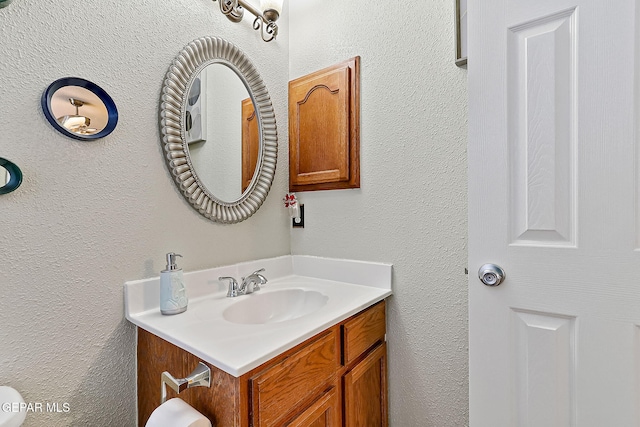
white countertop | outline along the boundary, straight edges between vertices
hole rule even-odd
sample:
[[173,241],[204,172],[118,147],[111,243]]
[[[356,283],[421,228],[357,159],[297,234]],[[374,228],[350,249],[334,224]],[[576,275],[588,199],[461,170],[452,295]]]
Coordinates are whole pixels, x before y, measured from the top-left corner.
[[[132,323],[168,341],[232,375],[238,377],[329,327],[334,325],[379,301],[391,295],[391,264],[386,264],[303,256],[283,256],[183,274],[189,299],[187,312],[171,316],[161,315],[159,308],[159,277],[125,283],[125,316]],[[326,305],[316,311],[301,317],[276,323],[256,324],[237,324],[225,320],[222,313],[229,306],[256,295],[292,288],[317,291],[328,297]],[[260,268],[264,268],[268,283],[258,292],[233,298],[226,298],[227,285],[217,280],[219,276],[232,276],[239,279]]]

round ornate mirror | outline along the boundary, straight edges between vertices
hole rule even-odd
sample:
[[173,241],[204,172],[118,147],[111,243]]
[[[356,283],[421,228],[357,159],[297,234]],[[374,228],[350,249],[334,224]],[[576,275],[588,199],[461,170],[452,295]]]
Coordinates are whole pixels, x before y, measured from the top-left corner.
[[253,215],[265,200],[271,186],[276,167],[277,151],[277,130],[275,116],[267,89],[256,68],[238,47],[223,39],[215,37],[202,37],[188,44],[174,60],[167,73],[163,87],[161,109],[161,126],[167,162],[178,186],[189,203],[203,215],[214,221],[226,223],[237,223]]

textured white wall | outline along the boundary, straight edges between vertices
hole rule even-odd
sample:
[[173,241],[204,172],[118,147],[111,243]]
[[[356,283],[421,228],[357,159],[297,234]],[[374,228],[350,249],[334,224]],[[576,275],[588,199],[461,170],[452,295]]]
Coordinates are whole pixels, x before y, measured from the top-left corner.
[[290,75],[292,79],[357,55],[361,55],[361,189],[298,194],[305,207],[305,228],[292,230],[292,253],[390,262],[394,264],[394,295],[389,302],[389,361],[390,419],[392,427],[460,427],[468,423],[467,363],[466,228],[466,72],[454,66],[454,0],[407,2],[393,6],[386,2],[327,0],[291,1],[290,12]]
[[[241,224],[224,226],[208,221],[194,211],[177,190],[164,163],[158,121],[160,92],[164,76],[173,58],[190,41],[204,35],[222,36],[238,45],[256,63],[270,91],[278,121],[281,140],[280,158],[286,161],[288,52],[287,20],[282,21],[279,41],[265,44],[247,21],[235,25],[220,14],[212,0],[196,0],[107,2],[100,0],[18,0],[0,11],[0,155],[21,166],[26,180],[16,192],[0,197],[0,254],[0,384],[16,387],[29,402],[68,402],[71,412],[29,414],[25,426],[135,426],[135,330],[123,318],[123,282],[157,275],[164,267],[164,254],[172,250],[182,254],[181,265],[189,270],[290,253],[289,221],[280,201],[287,188],[287,168],[279,166],[271,193],[257,214]],[[96,142],[81,142],[62,136],[49,125],[40,109],[40,95],[52,81],[69,75],[89,79],[108,91],[117,104],[121,118],[114,134]]]
[[[18,0],[0,11],[0,155],[16,162],[26,175],[24,185],[10,195],[0,196],[0,252],[5,255],[0,270],[0,385],[12,385],[30,402],[70,402],[69,414],[30,414],[26,426],[126,426],[135,424],[135,331],[123,320],[122,282],[156,275],[164,266],[164,252],[175,250],[186,256],[181,265],[188,270],[289,253],[288,222],[279,200],[287,187],[286,144],[286,83],[290,79],[360,54],[362,58],[362,189],[299,194],[306,207],[306,229],[292,230],[292,253],[394,262],[394,294],[389,304],[390,407],[392,427],[463,426],[467,421],[466,255],[466,170],[465,166],[466,74],[453,65],[453,0],[440,0],[391,8],[365,1],[311,0],[293,3],[281,22],[281,35],[276,43],[263,43],[247,22],[234,25],[220,14],[210,0],[116,2],[56,0]],[[281,137],[280,162],[271,194],[256,215],[242,224],[227,226],[210,223],[190,208],[175,188],[163,162],[157,118],[161,84],[169,63],[185,44],[201,35],[219,35],[239,45],[257,64],[272,94]],[[39,97],[50,82],[64,76],[80,76],[96,82],[111,94],[120,110],[120,121],[113,135],[97,142],[83,143],[62,136],[49,126],[39,108]]]

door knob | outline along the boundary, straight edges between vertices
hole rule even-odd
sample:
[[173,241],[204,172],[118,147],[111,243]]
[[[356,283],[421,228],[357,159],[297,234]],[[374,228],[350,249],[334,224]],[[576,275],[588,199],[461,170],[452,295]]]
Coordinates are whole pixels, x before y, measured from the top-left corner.
[[504,270],[500,267],[494,264],[485,264],[479,268],[478,276],[482,283],[488,286],[498,286],[503,282],[505,278],[505,274]]

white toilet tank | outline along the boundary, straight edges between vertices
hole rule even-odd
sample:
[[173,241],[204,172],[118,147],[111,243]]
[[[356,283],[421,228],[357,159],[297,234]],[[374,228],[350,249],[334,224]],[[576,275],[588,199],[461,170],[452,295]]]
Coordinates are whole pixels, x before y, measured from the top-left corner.
[[20,410],[20,404],[25,402],[18,391],[10,387],[4,386],[0,386],[0,427],[20,427],[26,418],[26,412]]

